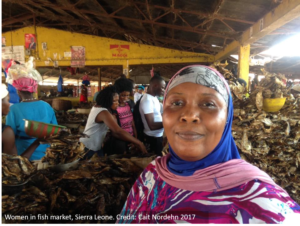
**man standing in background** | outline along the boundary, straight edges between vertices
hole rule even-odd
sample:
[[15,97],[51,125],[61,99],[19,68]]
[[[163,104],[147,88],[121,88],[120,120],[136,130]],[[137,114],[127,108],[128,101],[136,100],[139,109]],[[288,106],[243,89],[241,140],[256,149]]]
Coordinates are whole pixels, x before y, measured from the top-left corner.
[[156,96],[164,95],[165,86],[165,82],[163,78],[159,76],[153,76],[150,81],[150,85],[147,93],[143,95],[141,99],[139,109],[141,117],[144,127],[144,136],[146,141],[150,146],[150,152],[153,152],[160,156],[162,155],[161,152],[163,148],[163,133],[164,129],[163,128],[161,110],[161,106]]
[[135,103],[141,98],[142,94],[145,89],[144,86],[143,87],[142,85],[138,87],[138,93],[137,91],[134,95],[134,103]]

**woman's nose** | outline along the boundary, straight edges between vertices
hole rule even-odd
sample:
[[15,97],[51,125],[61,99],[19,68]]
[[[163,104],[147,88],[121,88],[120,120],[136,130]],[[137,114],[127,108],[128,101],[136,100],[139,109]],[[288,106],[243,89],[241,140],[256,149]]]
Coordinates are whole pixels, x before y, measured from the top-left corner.
[[192,123],[196,123],[200,122],[200,112],[198,108],[196,107],[191,107],[184,109],[184,110],[181,115],[180,120],[182,122]]

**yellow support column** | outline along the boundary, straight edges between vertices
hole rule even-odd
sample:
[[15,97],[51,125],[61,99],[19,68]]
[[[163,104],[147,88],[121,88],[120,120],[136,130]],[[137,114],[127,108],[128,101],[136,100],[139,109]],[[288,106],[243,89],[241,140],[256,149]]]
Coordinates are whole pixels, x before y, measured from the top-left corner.
[[127,59],[123,64],[123,73],[128,79],[129,77],[129,64]]
[[239,51],[240,49],[239,54],[238,71],[238,77],[244,79],[247,83],[247,90],[249,86],[249,66],[250,48],[250,44],[245,46],[240,46]]

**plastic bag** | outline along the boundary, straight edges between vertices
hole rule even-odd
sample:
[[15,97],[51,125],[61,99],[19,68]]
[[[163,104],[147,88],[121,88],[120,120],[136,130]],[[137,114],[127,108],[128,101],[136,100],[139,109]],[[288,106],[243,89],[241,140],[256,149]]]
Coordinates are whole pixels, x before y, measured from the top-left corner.
[[8,70],[8,74],[6,80],[7,83],[12,84],[14,80],[16,80],[23,77],[30,78],[36,80],[38,83],[42,81],[42,78],[40,74],[37,70],[33,68],[33,63],[34,57],[30,57],[28,61],[28,62],[25,63],[25,65],[19,64],[13,64]]

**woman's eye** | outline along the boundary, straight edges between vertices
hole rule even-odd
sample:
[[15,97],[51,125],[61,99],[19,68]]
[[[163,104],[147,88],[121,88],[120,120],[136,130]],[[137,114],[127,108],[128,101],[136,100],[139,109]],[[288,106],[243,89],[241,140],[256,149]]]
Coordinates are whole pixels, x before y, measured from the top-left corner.
[[180,101],[176,101],[171,103],[173,104],[171,105],[176,106],[181,106],[183,103]]
[[208,103],[204,103],[203,106],[208,107],[215,107],[216,105],[215,104],[211,102],[206,102]]

